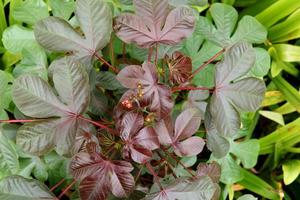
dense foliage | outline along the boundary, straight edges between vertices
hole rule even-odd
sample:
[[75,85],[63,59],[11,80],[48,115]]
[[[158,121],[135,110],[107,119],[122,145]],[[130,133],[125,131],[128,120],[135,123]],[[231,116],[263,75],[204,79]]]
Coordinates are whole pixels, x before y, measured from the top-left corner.
[[95,200],[109,199],[182,200],[188,199],[211,200],[224,199],[253,200],[257,198],[274,199],[298,199],[300,192],[292,189],[299,186],[300,161],[298,156],[300,139],[299,130],[300,93],[294,88],[299,86],[297,66],[300,61],[300,44],[296,39],[300,38],[300,0],[226,0],[222,1],[192,0],[40,0],[0,0],[0,31],[2,35],[0,83],[0,199],[72,199]]

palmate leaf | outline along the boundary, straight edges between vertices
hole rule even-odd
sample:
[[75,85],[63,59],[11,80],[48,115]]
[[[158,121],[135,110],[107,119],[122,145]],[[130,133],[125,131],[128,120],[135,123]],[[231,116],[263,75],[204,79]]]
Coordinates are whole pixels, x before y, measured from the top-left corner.
[[212,199],[217,188],[216,186],[209,177],[205,176],[195,180],[191,180],[186,178],[180,178],[176,180],[175,181],[175,182],[168,186],[162,191],[156,192],[158,193],[149,194],[142,200],[184,200],[188,199],[199,200],[210,200]]
[[118,17],[115,21],[114,29],[117,36],[127,43],[134,43],[143,48],[148,48],[158,43],[160,44],[175,45],[181,41],[193,32],[194,28],[195,19],[192,10],[183,7],[174,9],[169,14],[168,9],[168,0],[134,0],[135,11],[136,15],[130,14],[124,14]]
[[244,16],[239,22],[236,30],[234,34],[232,35],[234,29],[238,18],[238,14],[236,10],[231,6],[224,4],[216,3],[211,6],[210,11],[216,27],[206,18],[201,16],[199,19],[199,25],[197,31],[202,35],[208,40],[218,45],[225,48],[240,42],[258,43],[262,43],[266,40],[267,34],[266,30],[254,17],[248,16]]
[[156,132],[159,138],[160,143],[164,145],[172,145],[176,154],[181,157],[184,156],[193,156],[198,154],[202,151],[205,144],[202,138],[195,136],[193,136],[199,128],[201,122],[200,113],[197,109],[190,108],[184,111],[178,116],[175,122],[175,125],[172,125],[172,122],[170,118],[165,119],[158,122],[155,127]]
[[151,111],[155,111],[155,113],[159,119],[169,114],[173,106],[173,102],[171,96],[171,92],[170,88],[164,85],[159,83],[159,78],[157,73],[157,69],[155,65],[149,62],[144,62],[142,66],[134,65],[128,66],[121,70],[117,76],[117,78],[124,87],[136,90],[140,84],[142,88],[142,95],[144,99],[150,103],[149,108]]
[[240,121],[239,111],[256,111],[259,107],[264,96],[265,90],[265,85],[262,80],[254,78],[249,78],[238,80],[239,78],[248,73],[254,63],[255,59],[254,51],[250,45],[246,43],[241,43],[234,46],[226,53],[223,61],[217,64],[216,69],[216,78],[215,82],[216,88],[211,99],[208,107],[217,130],[220,134],[231,139],[237,137],[238,131],[240,127],[241,119]]
[[85,112],[88,106],[90,94],[89,89],[89,83],[88,76],[83,67],[78,62],[74,62],[69,58],[65,57],[52,63],[50,67],[53,71],[53,79],[56,90],[60,96],[58,98],[52,89],[45,81],[38,77],[28,75],[24,75],[15,80],[13,87],[13,98],[15,103],[21,112],[27,116],[42,119],[41,121],[27,124],[18,130],[17,143],[21,145],[25,151],[40,155],[50,150],[53,145],[55,145],[57,151],[61,154],[67,154],[71,149],[74,144],[75,137],[79,126],[84,123],[75,117],[74,116],[82,114]]
[[82,61],[90,61],[95,53],[95,52],[99,51],[106,46],[110,39],[110,35],[112,31],[112,16],[111,11],[107,4],[100,0],[78,0],[76,3],[76,15],[85,37],[83,37],[67,22],[65,20],[55,17],[50,17],[40,21],[35,26],[34,34],[37,40],[43,47],[51,51],[60,52],[72,52],[76,59],[80,59]]
[[127,197],[134,188],[134,178],[130,173],[133,169],[132,165],[125,161],[112,161],[104,159],[100,154],[94,153],[92,155],[85,153],[79,153],[73,157],[70,166],[71,172],[73,176],[77,179],[82,181],[81,182],[79,187],[81,199],[92,200],[97,199],[102,200],[106,199],[110,192],[117,197],[121,198],[123,197]]
[[3,200],[35,200],[39,199],[48,200],[52,200],[56,199],[55,195],[49,191],[49,190],[45,185],[41,183],[36,180],[31,179],[26,179],[20,176],[12,176],[6,178],[1,181],[0,182],[0,198]]
[[159,143],[157,135],[152,127],[144,127],[143,129],[144,123],[144,117],[136,113],[128,113],[123,117],[120,129],[120,136],[125,144],[123,148],[123,157],[130,158],[136,162],[143,163],[147,161],[152,158],[152,150],[159,148]]

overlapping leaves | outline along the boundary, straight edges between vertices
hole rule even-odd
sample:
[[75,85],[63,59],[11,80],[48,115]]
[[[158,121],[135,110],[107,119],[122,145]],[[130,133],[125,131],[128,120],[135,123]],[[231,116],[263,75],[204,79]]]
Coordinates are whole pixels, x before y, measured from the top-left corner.
[[132,165],[125,161],[113,161],[107,160],[99,154],[95,153],[90,155],[86,153],[79,153],[73,157],[70,166],[71,172],[73,176],[77,179],[81,181],[79,188],[80,190],[80,195],[82,199],[91,200],[97,199],[101,200],[105,200],[111,192],[111,193],[120,198],[128,196],[134,187],[134,178],[130,173],[133,169]]
[[153,155],[152,154],[152,150],[159,148],[159,142],[156,134],[152,127],[144,127],[143,129],[144,123],[144,118],[142,115],[135,113],[128,113],[123,117],[120,129],[121,129],[120,135],[125,144],[123,148],[123,157],[130,158],[136,162],[140,163],[144,163],[146,161],[151,159]]
[[217,64],[216,71],[215,90],[209,104],[209,111],[211,114],[217,130],[225,137],[234,138],[237,134],[241,123],[239,113],[239,111],[256,111],[262,102],[265,91],[265,85],[262,80],[254,78],[247,78],[238,80],[250,70],[255,61],[255,56],[254,51],[249,43],[241,43],[234,46],[226,53],[223,61]]
[[155,44],[160,44],[175,45],[181,41],[193,32],[194,28],[195,19],[192,10],[183,7],[177,8],[169,12],[168,0],[134,0],[135,11],[135,15],[127,13],[120,16],[115,20],[114,30],[115,30],[117,36],[127,43],[134,43],[141,47],[145,48],[149,48]]
[[175,122],[174,127],[170,118],[162,120],[156,124],[155,128],[159,138],[160,143],[164,145],[172,145],[176,154],[179,156],[191,156],[199,154],[202,150],[205,144],[202,138],[195,136],[193,136],[199,128],[201,122],[200,113],[197,109],[190,108],[184,111],[178,116]]
[[76,15],[80,25],[80,27],[84,34],[84,37],[79,33],[66,21],[57,17],[49,17],[38,22],[35,26],[35,31],[34,31],[36,39],[44,48],[51,51],[69,53],[73,53],[76,59],[89,62],[95,53],[99,51],[106,46],[110,39],[110,35],[112,31],[112,16],[110,8],[101,0],[78,0],[76,3]]
[[169,114],[173,106],[173,102],[171,96],[171,91],[169,87],[163,84],[159,83],[159,79],[156,66],[149,62],[144,62],[142,66],[134,65],[128,66],[121,71],[118,75],[117,78],[124,87],[129,88],[134,90],[138,90],[139,85],[141,88],[141,92],[137,92],[136,96],[141,96],[145,99],[150,103],[149,110],[154,111],[159,119],[160,118]]
[[89,87],[87,74],[80,64],[67,58],[63,58],[52,63],[50,67],[53,71],[53,81],[59,96],[58,98],[52,89],[45,81],[38,77],[28,75],[24,75],[15,80],[13,87],[13,98],[15,103],[21,112],[30,117],[41,119],[41,120],[33,123],[29,123],[23,126],[18,130],[17,143],[26,151],[31,153],[40,155],[48,151],[54,146],[56,146],[56,150],[61,154],[67,154],[70,150],[74,142],[78,128],[79,127],[84,128],[84,123],[77,118],[77,116],[84,113],[89,103]]

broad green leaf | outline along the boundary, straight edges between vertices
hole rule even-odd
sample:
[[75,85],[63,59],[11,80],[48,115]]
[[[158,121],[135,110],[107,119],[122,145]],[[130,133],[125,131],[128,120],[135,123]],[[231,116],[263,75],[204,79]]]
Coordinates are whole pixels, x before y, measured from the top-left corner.
[[254,65],[247,75],[247,76],[258,77],[258,78],[263,77],[267,75],[270,69],[271,65],[271,60],[270,56],[266,50],[261,48],[255,48],[255,50],[256,60]]
[[226,184],[232,184],[237,182],[243,179],[244,178],[241,168],[231,156],[232,155],[229,155],[219,160],[216,161],[221,165],[221,179],[220,177],[221,182],[225,183]]
[[262,24],[261,24],[254,18],[250,16],[245,16],[239,21],[237,29],[232,37],[232,42],[235,43],[245,41],[251,43],[262,43],[266,40],[267,36],[267,31]]
[[42,0],[25,0],[20,4],[13,8],[12,14],[13,18],[17,21],[26,23],[32,25],[36,23],[38,21],[49,16],[47,4]]
[[6,52],[4,53],[1,59],[3,64],[4,64],[5,69],[10,69],[11,67],[12,66],[20,61],[22,57],[20,53],[16,54],[14,54],[8,51],[4,51]]
[[267,111],[259,111],[260,114],[265,117],[269,119],[278,123],[279,124],[284,126],[285,124],[284,119],[282,115],[283,114],[281,114],[277,112]]
[[237,200],[256,200],[258,199],[253,196],[254,195],[247,194],[245,195],[244,195],[238,198]]
[[90,97],[89,82],[88,74],[86,72],[84,68],[80,63],[73,61],[65,56],[64,58],[57,60],[52,63],[50,67],[53,72],[53,79],[55,87],[58,93],[61,100],[66,104],[67,104],[70,110],[75,113],[83,113],[88,106]]
[[3,1],[0,1],[0,36],[2,36],[3,31],[6,29],[7,25],[5,13],[4,6],[5,8],[5,4],[3,4]]
[[95,83],[96,87],[100,87],[109,90],[115,90],[122,89],[123,87],[116,78],[116,75],[113,74],[109,72],[99,72],[96,77],[96,81]]
[[204,6],[208,4],[208,0],[169,0],[169,4],[173,6],[182,6],[186,5],[193,6]]
[[13,73],[16,78],[22,75],[23,74],[27,74],[36,75],[44,79],[44,80],[48,80],[47,65],[47,58],[46,54],[42,48],[38,46],[34,46],[36,47],[28,48],[24,48],[22,52],[22,58],[21,62],[16,65],[13,71]]
[[246,168],[251,168],[255,166],[256,165],[259,153],[259,141],[255,139],[253,139],[239,143],[234,142],[231,144],[231,148],[230,151],[240,159],[245,169]]
[[0,70],[0,105],[0,120],[3,120],[8,119],[8,116],[5,110],[3,109],[7,109],[11,101],[10,88],[8,84],[10,81],[10,80],[6,72]]
[[234,34],[233,33],[234,28],[235,28],[238,16],[237,11],[231,6],[224,4],[216,3],[211,6],[210,13],[212,16],[215,26],[208,19],[204,17],[199,17],[199,26],[197,26],[196,31],[203,35],[206,39],[214,43],[219,46],[224,48],[229,47],[237,43],[242,42],[257,43],[261,43],[266,40],[267,32],[265,28],[253,17],[249,16],[244,16],[240,21]]
[[3,200],[36,200],[40,199],[47,200],[52,200],[56,199],[55,195],[51,193],[47,187],[43,184],[39,182],[36,180],[32,180],[26,179],[20,176],[10,176],[12,177],[8,177],[0,182],[0,198]]
[[3,32],[2,41],[5,48],[12,53],[17,54],[15,53],[20,53],[23,49],[24,48],[30,48],[37,45],[37,43],[36,41],[32,30],[21,26],[19,25],[13,25],[8,28]]
[[52,89],[45,81],[38,77],[26,75],[23,75],[14,81],[12,94],[14,102],[17,106],[25,115],[30,116],[36,118],[47,118],[57,116],[62,116],[62,110],[64,111],[68,110],[64,104],[60,102],[56,95],[54,93]]
[[300,172],[300,160],[289,160],[285,162],[284,162],[282,166],[283,173],[283,177],[285,185],[288,185],[295,181],[298,176],[299,176]]
[[74,0],[49,0],[49,3],[52,10],[54,16],[64,18],[62,19],[68,20],[73,12],[74,12],[75,8],[75,4]]
[[18,172],[19,168],[19,166],[18,153],[17,155],[15,144],[11,141],[4,135],[2,131],[0,131],[0,171],[6,171],[10,173],[10,174],[14,174]]
[[26,152],[28,152],[35,155],[42,155],[52,150],[54,146],[54,140],[53,129],[55,129],[57,124],[52,120],[51,120],[39,123],[29,123],[24,125],[18,130],[16,143]]

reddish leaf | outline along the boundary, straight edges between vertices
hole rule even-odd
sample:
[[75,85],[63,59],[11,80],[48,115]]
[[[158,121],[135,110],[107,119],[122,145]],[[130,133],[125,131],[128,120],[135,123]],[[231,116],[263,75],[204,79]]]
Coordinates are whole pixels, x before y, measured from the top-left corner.
[[192,73],[192,60],[188,57],[184,55],[179,52],[175,52],[174,54],[173,52],[172,58],[168,60],[168,65],[170,73],[169,76],[170,81],[174,84],[180,84],[184,83],[188,80]]
[[214,183],[218,183],[220,178],[221,172],[221,167],[215,162],[214,162],[210,164],[202,163],[200,163],[197,168],[196,175],[196,176],[200,177],[204,176],[208,176],[212,179]]
[[73,176],[77,179],[82,180],[79,187],[80,193],[81,198],[89,200],[97,199],[102,200],[106,199],[110,191],[118,198],[127,197],[134,187],[134,179],[130,172],[134,169],[130,163],[123,161],[111,161],[104,159],[101,155],[96,153],[92,154],[83,153],[79,153],[73,157],[70,166],[71,172]]
[[158,76],[157,71],[155,65],[149,62],[144,62],[142,67],[134,65],[135,66],[129,66],[125,68],[118,74],[117,78],[123,86],[135,90],[137,94],[133,96],[137,99],[141,99],[149,103],[149,110],[154,111],[159,119],[169,114],[173,106],[173,102],[171,96],[171,90],[166,86],[162,84],[158,83]]
[[179,156],[191,156],[199,154],[202,151],[205,144],[202,138],[195,136],[192,137],[196,132],[199,128],[201,121],[200,116],[200,112],[196,109],[187,109],[178,116],[175,123],[175,128],[172,128],[171,123],[172,125],[171,119],[162,120],[156,124],[155,129],[158,136],[161,144],[166,145],[172,145],[175,153]]
[[142,163],[148,160],[152,157],[152,150],[159,148],[159,142],[157,137],[152,127],[146,127],[142,128],[144,120],[143,116],[139,114],[131,112],[125,115],[122,121],[120,134],[122,139],[125,143],[123,151],[123,156],[126,158],[132,158],[135,162]]
[[114,29],[115,29],[117,36],[127,43],[135,43],[139,46],[144,48],[148,48],[152,46],[156,43],[171,45],[175,45],[181,41],[193,32],[195,23],[195,18],[191,9],[182,7],[172,10],[168,15],[168,0],[134,0],[134,4],[136,12],[136,15],[130,14],[124,14],[118,17],[115,21]]

